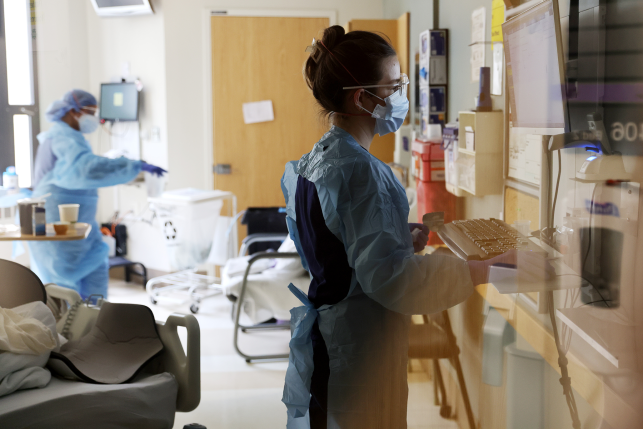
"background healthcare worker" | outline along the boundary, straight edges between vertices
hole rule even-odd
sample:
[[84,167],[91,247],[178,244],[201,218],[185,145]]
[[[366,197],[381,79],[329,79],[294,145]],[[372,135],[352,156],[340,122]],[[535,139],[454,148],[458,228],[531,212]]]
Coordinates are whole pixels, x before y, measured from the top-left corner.
[[50,242],[29,242],[32,268],[44,283],[54,283],[77,290],[84,299],[95,293],[107,298],[108,274],[108,246],[103,242],[96,218],[98,196],[97,188],[117,185],[129,182],[135,178],[141,170],[160,175],[165,174],[165,170],[141,161],[130,160],[126,158],[110,159],[93,154],[90,144],[83,135],[94,132],[100,124],[96,115],[97,101],[90,93],[76,89],[65,94],[63,98],[52,103],[46,113],[46,119],[54,123],[49,130],[36,136],[40,143],[35,162],[34,197],[50,193],[46,200],[46,216],[48,224],[60,220],[58,205],[73,203],[80,204],[78,221],[92,224],[92,229],[87,239],[76,241]]
[[[409,103],[406,95],[407,77],[401,74],[396,52],[385,39],[374,33],[357,31],[347,33],[338,25],[324,30],[323,38],[307,50],[312,53],[304,66],[305,79],[324,114],[328,115],[333,126],[298,162],[288,163],[282,181],[290,233],[312,277],[308,295],[293,290],[305,305],[292,310],[293,337],[283,399],[288,408],[288,428],[406,428],[408,328],[411,315],[436,313],[462,302],[472,293],[474,284],[485,283],[489,265],[502,260],[515,259],[515,254],[486,261],[468,263],[450,255],[414,255],[426,245],[428,229],[412,235],[408,221],[409,207],[405,191],[388,166],[367,152],[375,134],[383,135],[398,130],[407,114]],[[526,271],[538,271],[536,265]]]

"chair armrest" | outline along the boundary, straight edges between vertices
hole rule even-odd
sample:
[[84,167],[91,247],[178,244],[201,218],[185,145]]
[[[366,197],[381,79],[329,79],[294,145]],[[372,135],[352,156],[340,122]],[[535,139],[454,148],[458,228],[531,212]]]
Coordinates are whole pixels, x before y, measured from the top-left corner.
[[[175,314],[169,316],[165,323],[157,321],[158,332],[164,345],[164,351],[162,359],[164,370],[173,374],[178,384],[178,390],[176,411],[187,412],[194,410],[200,402],[200,329],[197,319],[192,315]],[[184,352],[178,333],[178,326],[186,327],[187,333],[187,353]]]
[[48,297],[57,298],[65,301],[71,305],[78,301],[82,300],[82,299],[78,292],[72,289],[66,287],[62,287],[52,283],[45,285],[45,289]]
[[250,273],[250,269],[252,264],[258,260],[263,259],[277,259],[296,258],[300,258],[299,254],[295,252],[258,252],[251,257],[248,262],[248,266],[244,275],[244,281]]
[[282,241],[288,237],[288,233],[257,233],[255,234],[251,234],[244,238],[239,252],[239,256],[244,256],[248,250],[250,245],[257,242],[261,242]]
[[253,360],[267,360],[288,358],[288,355],[262,355],[252,356],[246,354],[240,350],[238,342],[239,323],[240,313],[241,313],[251,267],[253,263],[261,259],[275,259],[300,258],[299,254],[295,252],[259,252],[251,256],[248,262],[248,265],[245,271],[239,296],[233,308],[233,314],[235,325],[233,337],[233,344],[237,353],[245,359],[248,363]]

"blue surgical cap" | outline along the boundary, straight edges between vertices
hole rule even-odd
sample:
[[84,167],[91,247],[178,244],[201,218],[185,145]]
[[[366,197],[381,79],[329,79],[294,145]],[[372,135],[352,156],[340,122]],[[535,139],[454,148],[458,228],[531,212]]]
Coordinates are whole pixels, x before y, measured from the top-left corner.
[[83,107],[88,106],[97,105],[97,100],[93,95],[83,90],[75,89],[68,92],[59,100],[54,101],[48,108],[46,112],[46,119],[51,122],[58,121],[69,111],[73,109],[78,111]]

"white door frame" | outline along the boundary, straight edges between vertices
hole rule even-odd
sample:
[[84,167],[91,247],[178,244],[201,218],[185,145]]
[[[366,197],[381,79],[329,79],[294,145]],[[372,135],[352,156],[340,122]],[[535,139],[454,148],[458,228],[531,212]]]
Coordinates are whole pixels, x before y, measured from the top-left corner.
[[206,183],[206,189],[214,189],[213,166],[213,143],[213,121],[212,114],[213,108],[211,76],[212,72],[211,31],[211,16],[232,16],[255,17],[288,17],[311,18],[328,18],[331,26],[337,23],[337,10],[293,10],[271,9],[236,9],[214,10],[208,7],[202,11],[202,42],[203,74],[203,86],[204,142],[204,160],[203,167],[205,171]]

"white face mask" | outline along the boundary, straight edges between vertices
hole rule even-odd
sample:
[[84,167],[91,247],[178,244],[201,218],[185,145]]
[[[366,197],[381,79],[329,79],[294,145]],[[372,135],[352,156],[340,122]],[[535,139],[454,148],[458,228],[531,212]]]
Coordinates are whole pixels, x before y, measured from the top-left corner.
[[80,118],[78,118],[79,131],[84,134],[89,134],[93,132],[98,128],[99,124],[99,119],[94,115],[83,114]]
[[409,108],[409,100],[399,91],[397,91],[385,99],[383,99],[374,94],[369,91],[367,91],[375,97],[385,102],[386,106],[376,105],[372,113],[360,106],[361,108],[371,114],[372,117],[376,119],[375,128],[375,132],[381,136],[397,131],[403,123],[407,115]]

